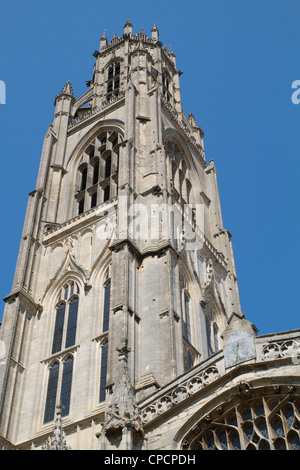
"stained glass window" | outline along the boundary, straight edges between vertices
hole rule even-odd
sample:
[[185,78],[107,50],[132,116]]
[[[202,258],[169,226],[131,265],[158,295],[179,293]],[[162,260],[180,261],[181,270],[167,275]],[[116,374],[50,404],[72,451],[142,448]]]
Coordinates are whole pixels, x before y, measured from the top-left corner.
[[58,382],[59,368],[59,364],[60,363],[56,362],[50,367],[49,372],[48,386],[47,393],[45,410],[44,419],[44,423],[51,421],[54,419],[56,400]]
[[110,301],[110,291],[111,285],[110,281],[108,281],[104,289],[104,298],[103,317],[103,332],[104,332],[108,331],[109,327],[109,321]]
[[102,348],[101,366],[100,385],[100,392],[99,401],[101,402],[105,401],[106,395],[106,384],[107,372],[108,352],[108,342],[105,342],[105,343]]
[[66,337],[66,342],[65,347],[67,348],[72,346],[75,344],[76,334],[77,325],[78,307],[78,302],[79,302],[77,297],[75,297],[70,301],[69,306],[68,321]]
[[206,315],[205,318],[205,322],[206,330],[207,342],[208,356],[212,355],[213,352],[211,340],[211,324],[209,319]]
[[185,338],[191,343],[191,332],[190,315],[189,295],[185,292],[184,293],[184,306],[185,310],[184,333]]
[[[296,396],[282,397],[278,396],[263,397],[259,399],[252,399],[244,403],[236,405],[221,416],[219,412],[214,423],[214,419],[208,424],[204,421],[198,423],[196,427],[200,432],[196,437],[193,431],[190,433],[192,442],[190,444],[189,449],[194,450],[271,450],[300,450],[300,398]],[[187,435],[184,440],[189,440]]]
[[63,331],[64,327],[65,311],[66,307],[65,303],[60,303],[57,308],[56,313],[56,319],[54,332],[52,350],[52,354],[53,354],[61,350],[62,345]]
[[63,365],[63,369],[62,382],[61,388],[60,403],[63,405],[62,416],[65,416],[69,414],[70,407],[71,387],[72,383],[73,365],[73,358],[74,357],[70,356],[64,361]]

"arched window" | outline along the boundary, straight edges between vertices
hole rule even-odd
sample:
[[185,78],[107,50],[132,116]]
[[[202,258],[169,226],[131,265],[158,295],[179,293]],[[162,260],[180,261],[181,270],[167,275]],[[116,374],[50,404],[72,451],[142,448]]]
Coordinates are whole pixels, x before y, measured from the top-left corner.
[[71,388],[72,384],[73,366],[73,358],[72,356],[68,356],[66,360],[63,363],[62,383],[61,387],[60,404],[62,404],[63,405],[62,416],[67,416],[69,413],[70,408]]
[[110,280],[107,280],[104,289],[104,296],[103,315],[103,332],[104,332],[108,331],[109,327],[109,320],[110,304],[110,300],[111,284]]
[[106,157],[105,162],[105,179],[111,176],[111,154],[110,154]]
[[74,297],[70,300],[69,305],[68,322],[67,327],[66,338],[66,342],[65,346],[66,348],[70,347],[75,344],[76,334],[77,325],[78,307],[79,301],[78,297]]
[[99,179],[99,160],[98,160],[94,163],[93,174],[93,180],[92,184],[94,185],[98,183]]
[[211,321],[207,314],[205,317],[206,334],[207,342],[207,350],[208,356],[212,355],[213,353],[212,343],[211,338]]
[[[59,293],[59,298],[64,298],[64,300],[60,300],[56,308],[56,318],[52,346],[52,354],[56,353],[62,350],[72,346],[75,344],[76,336],[77,322],[79,299],[78,300],[79,288],[75,282],[70,282],[63,287],[63,293]],[[65,322],[66,315],[68,319],[66,324],[66,320]]]
[[62,343],[64,327],[65,315],[66,305],[64,302],[60,302],[57,307],[56,310],[56,318],[52,347],[52,354],[53,354],[61,350],[62,347]]
[[97,192],[94,192],[91,197],[91,208],[96,207],[97,205]]
[[120,86],[120,62],[113,62],[115,63],[111,64],[108,70],[107,87],[107,96],[108,100],[114,93],[114,95],[118,95]]
[[210,420],[208,424],[203,418],[185,438],[189,450],[300,450],[299,427],[300,395],[275,395],[256,396],[238,404],[224,401],[224,406],[209,412]]
[[[103,304],[102,327],[102,333],[108,333],[109,327],[110,300],[111,292],[111,281],[109,277],[109,269],[107,269],[105,277],[105,282],[103,288],[104,293]],[[107,366],[108,360],[108,341],[106,336],[102,345],[101,363],[100,382],[100,389],[99,400],[100,402],[105,401],[106,391]]]
[[164,71],[162,79],[163,90],[163,94],[167,101],[170,101],[171,95],[169,90],[170,84],[170,78],[168,73]]
[[177,167],[176,163],[173,159],[171,163],[172,171],[172,183],[175,188],[175,182]]
[[188,178],[188,170],[187,159],[183,150],[178,147],[176,143],[172,141],[168,141],[166,145],[166,152],[170,162],[170,176],[172,184],[171,189],[176,199],[178,199],[179,194],[185,203],[190,203],[191,184]]
[[81,175],[80,182],[80,191],[82,191],[86,189],[87,181],[87,165],[80,170]]
[[83,153],[82,157],[83,163],[79,166],[75,196],[76,205],[73,211],[74,216],[79,215],[92,208],[114,197],[118,194],[119,144],[121,141],[120,134],[114,131],[102,131],[87,148]]
[[191,343],[191,331],[190,312],[190,301],[188,293],[184,290],[184,298],[183,327],[183,332],[184,336],[189,343]]
[[184,179],[184,175],[182,171],[183,170],[179,170],[179,192],[181,196],[183,195],[183,191]]
[[109,200],[110,198],[110,186],[108,186],[110,185],[106,186],[104,190],[104,194],[103,198],[104,202]]
[[192,186],[189,180],[187,178],[186,180],[186,201],[188,204],[192,201],[190,201],[191,197],[191,192]]
[[101,366],[100,384],[100,388],[99,401],[101,402],[105,401],[106,395],[106,391],[107,373],[108,353],[108,343],[106,340],[102,347]]
[[[48,384],[44,417],[44,423],[54,420],[56,405],[60,404],[63,405],[62,416],[66,416],[69,415],[70,409],[70,404],[74,359],[72,355],[70,355],[61,362],[55,361],[49,369],[49,373]],[[60,393],[57,392],[60,388]]]
[[59,362],[54,362],[50,368],[49,371],[48,385],[46,401],[44,417],[44,423],[47,422],[52,421],[54,418],[56,402],[57,390],[58,385],[59,367]]
[[181,292],[181,312],[182,328],[183,350],[183,360],[184,370],[186,371],[190,369],[200,357],[200,354],[192,343],[191,316],[191,300],[190,295],[188,291],[188,283],[184,275],[180,274],[179,279],[180,286]]
[[81,198],[78,202],[78,215],[82,214],[84,211],[84,198]]
[[214,350],[215,352],[219,351],[219,347],[218,332],[218,328],[216,324],[214,322],[213,326],[213,330],[214,344]]

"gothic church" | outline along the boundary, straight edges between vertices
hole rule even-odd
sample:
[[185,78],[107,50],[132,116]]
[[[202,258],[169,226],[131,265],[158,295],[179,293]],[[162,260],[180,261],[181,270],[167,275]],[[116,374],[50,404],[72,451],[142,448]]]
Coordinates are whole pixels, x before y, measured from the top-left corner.
[[115,35],[109,43],[104,33],[100,40],[100,48],[94,53],[95,65],[86,93],[76,99],[69,81],[56,97],[53,121],[46,132],[36,187],[30,194],[12,290],[6,297],[0,340],[4,352],[0,359],[0,449],[140,450],[300,449],[300,330],[258,336],[257,328],[246,319],[241,309],[230,233],[223,226],[214,160],[206,161],[202,130],[191,113],[187,118],[182,109],[179,75],[174,52],[160,43],[158,28],[154,26],[149,37],[142,31],[136,35],[128,19],[121,37]]

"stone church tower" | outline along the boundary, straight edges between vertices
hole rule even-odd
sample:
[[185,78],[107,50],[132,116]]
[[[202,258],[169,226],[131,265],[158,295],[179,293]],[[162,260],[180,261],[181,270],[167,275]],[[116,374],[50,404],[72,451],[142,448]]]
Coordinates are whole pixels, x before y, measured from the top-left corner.
[[143,31],[135,35],[129,19],[120,38],[116,34],[109,43],[103,33],[87,92],[76,100],[69,81],[55,99],[54,119],[45,136],[36,188],[30,195],[12,290],[7,297],[1,333],[0,384],[0,441],[2,449],[226,449],[299,448],[300,404],[299,386],[299,330],[260,336],[241,311],[230,233],[223,227],[214,161],[206,161],[202,131],[191,113],[187,118],[182,109],[179,76],[174,53],[161,44],[155,25],[149,38]]

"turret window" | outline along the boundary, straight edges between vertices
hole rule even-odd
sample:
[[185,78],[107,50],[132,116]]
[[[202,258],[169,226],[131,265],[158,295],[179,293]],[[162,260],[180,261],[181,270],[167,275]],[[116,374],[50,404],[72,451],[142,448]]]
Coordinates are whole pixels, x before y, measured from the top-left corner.
[[113,95],[118,95],[120,86],[120,63],[118,62],[113,62],[115,63],[111,64],[108,70],[107,92],[107,98],[109,98]]
[[171,80],[169,74],[166,72],[164,72],[162,78],[163,94],[167,101],[170,101],[171,97],[170,88],[170,82]]

